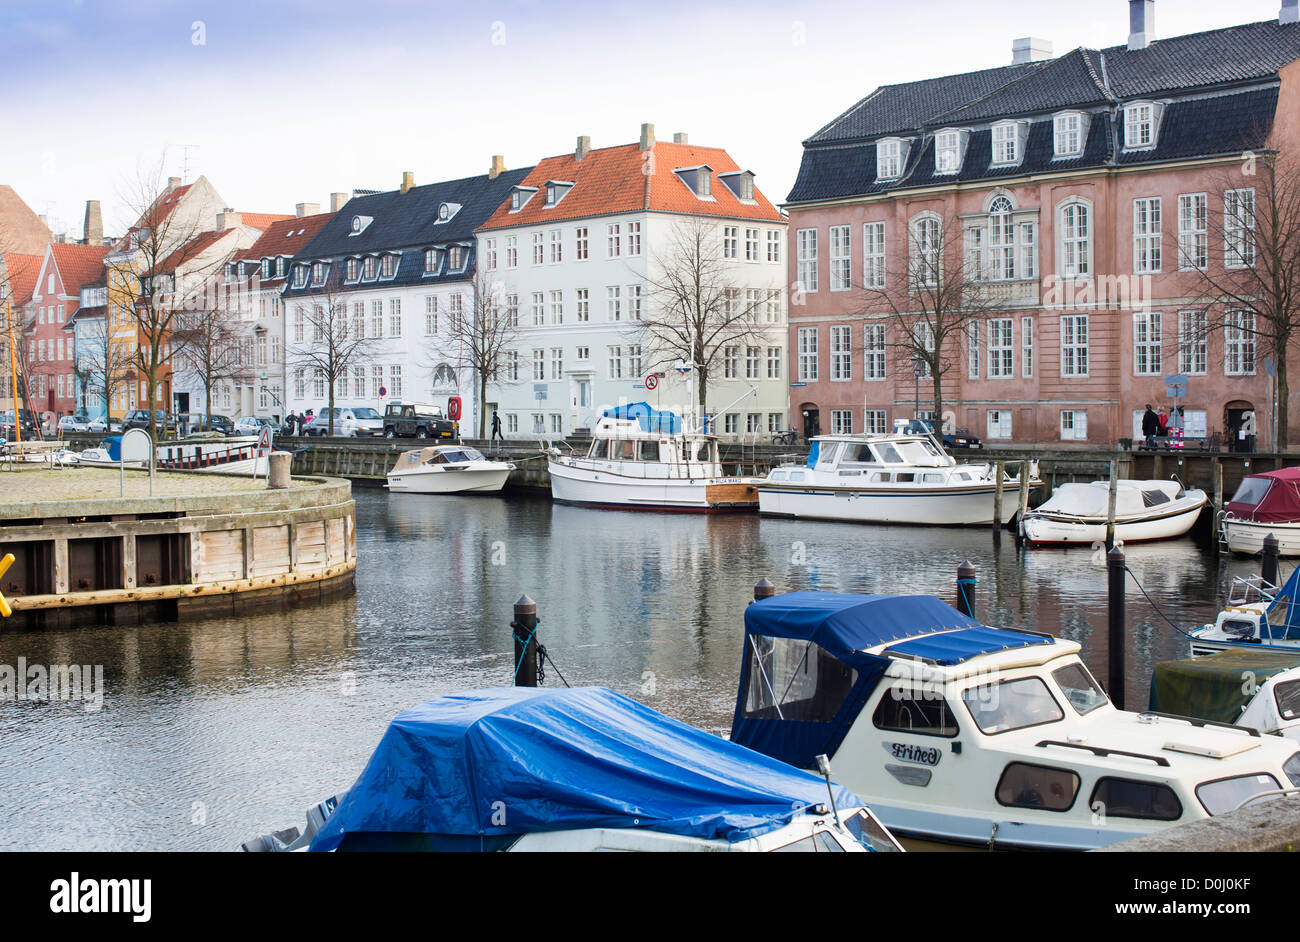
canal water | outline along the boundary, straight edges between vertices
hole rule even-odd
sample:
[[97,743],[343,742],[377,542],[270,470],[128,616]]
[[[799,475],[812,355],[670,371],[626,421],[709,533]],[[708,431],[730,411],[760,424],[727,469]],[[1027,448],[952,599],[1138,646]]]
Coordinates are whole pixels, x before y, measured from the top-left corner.
[[[729,729],[743,634],[742,614],[755,582],[766,575],[782,591],[811,588],[835,591],[935,594],[951,602],[957,565],[968,559],[978,567],[978,615],[989,624],[1032,628],[1078,640],[1095,675],[1106,679],[1106,571],[1090,550],[1018,550],[1009,532],[996,547],[988,530],[889,528],[729,516],[712,517],[586,510],[526,497],[439,497],[358,491],[356,596],[293,612],[180,624],[0,634],[0,665],[103,665],[103,705],[27,700],[0,702],[0,850],[234,850],[243,840],[302,821],[306,807],[351,785],[392,716],[419,701],[456,691],[509,684],[512,676],[511,605],[524,592],[538,602],[541,639],[552,657],[544,683],[604,684],[680,719],[719,733]],[[1129,566],[1169,618],[1186,627],[1212,619],[1229,576],[1256,572],[1258,561],[1222,559],[1190,540],[1128,548]],[[1145,706],[1152,664],[1186,654],[1186,643],[1130,582],[1127,698],[1130,708]]]

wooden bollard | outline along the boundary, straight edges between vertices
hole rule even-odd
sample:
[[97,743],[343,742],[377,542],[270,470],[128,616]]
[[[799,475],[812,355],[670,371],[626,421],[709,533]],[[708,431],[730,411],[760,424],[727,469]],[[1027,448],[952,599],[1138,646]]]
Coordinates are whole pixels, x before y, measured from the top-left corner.
[[975,587],[977,583],[975,566],[968,560],[958,566],[956,582],[957,592],[957,609],[965,615],[971,618],[975,618]]
[[1262,559],[1261,576],[1263,581],[1273,586],[1279,586],[1278,573],[1280,544],[1275,535],[1270,532],[1265,536],[1262,546]]
[[993,531],[995,539],[999,539],[1002,525],[1002,514],[1005,468],[1004,460],[996,461],[995,476],[994,510],[993,517]]
[[285,452],[272,452],[268,457],[267,487],[271,489],[282,489],[290,486],[290,470],[292,455]]
[[760,601],[764,599],[773,597],[775,594],[775,586],[766,577],[762,577],[754,586],[754,601]]
[[1114,536],[1117,505],[1117,490],[1118,480],[1117,463],[1113,458],[1110,462],[1107,519],[1105,538],[1105,545],[1111,548],[1114,544]]
[[1028,510],[1031,462],[1027,459],[1022,462],[1020,471],[1018,503],[1016,523],[1017,545],[1023,541],[1023,522]]
[[537,687],[537,648],[536,629],[538,624],[536,603],[525,594],[520,597],[514,605],[514,619],[511,626],[514,641],[515,661],[514,686]]
[[1125,620],[1125,587],[1126,563],[1124,554],[1120,548],[1114,547],[1107,553],[1108,581],[1108,693],[1116,709],[1123,710],[1125,699]]

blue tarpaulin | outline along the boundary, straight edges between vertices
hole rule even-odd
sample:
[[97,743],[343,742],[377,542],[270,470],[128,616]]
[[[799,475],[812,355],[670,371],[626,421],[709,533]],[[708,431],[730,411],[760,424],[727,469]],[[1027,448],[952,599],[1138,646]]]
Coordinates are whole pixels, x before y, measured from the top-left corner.
[[1300,640],[1300,580],[1300,566],[1298,566],[1284,584],[1266,611],[1266,622],[1261,622],[1261,636],[1264,643],[1273,640]]
[[605,411],[602,416],[610,418],[637,420],[643,431],[650,433],[659,432],[671,434],[679,433],[681,429],[680,419],[675,413],[656,410],[643,401],[619,406]]
[[885,649],[885,654],[899,654],[923,658],[943,666],[957,665],[974,657],[999,651],[1035,645],[1048,645],[1052,643],[1052,638],[993,628],[980,627],[929,635],[908,640]]
[[[668,717],[608,689],[596,687],[555,690],[513,687],[469,692],[428,701],[395,717],[359,778],[310,845],[313,851],[352,846],[389,847],[376,838],[431,835],[440,850],[502,846],[502,838],[526,833],[602,827],[636,827],[709,839],[741,840],[784,826],[798,811],[827,801],[825,780]],[[864,804],[849,791],[836,785],[835,801],[842,808]]]

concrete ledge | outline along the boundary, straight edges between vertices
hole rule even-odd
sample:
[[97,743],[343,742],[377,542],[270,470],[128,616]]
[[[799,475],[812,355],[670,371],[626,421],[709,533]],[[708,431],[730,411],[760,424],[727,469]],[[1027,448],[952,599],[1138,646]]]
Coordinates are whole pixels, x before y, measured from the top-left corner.
[[1289,796],[1276,800],[1266,801],[1223,815],[1172,827],[1141,837],[1100,848],[1096,852],[1290,852],[1300,850],[1300,796]]

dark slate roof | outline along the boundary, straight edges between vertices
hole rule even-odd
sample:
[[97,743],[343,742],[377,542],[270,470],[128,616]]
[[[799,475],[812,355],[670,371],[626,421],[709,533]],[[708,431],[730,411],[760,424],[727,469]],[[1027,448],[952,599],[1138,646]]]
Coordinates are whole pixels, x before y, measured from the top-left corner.
[[1080,48],[1056,59],[1033,64],[1035,68],[1020,75],[1014,80],[988,95],[970,102],[927,123],[959,125],[978,121],[1107,104],[1110,99],[1101,80],[1094,54]]
[[1171,102],[1164,110],[1157,137],[1157,146],[1153,150],[1122,152],[1117,156],[1117,163],[1128,164],[1243,152],[1265,146],[1278,98],[1278,88],[1274,86],[1235,94]]
[[[294,262],[334,259],[330,277],[331,289],[355,290],[445,280],[463,280],[473,276],[475,232],[509,196],[510,190],[527,176],[532,166],[506,171],[494,178],[484,175],[414,187],[405,193],[397,190],[352,197],[294,257]],[[344,258],[357,255],[405,249],[395,278],[343,286],[341,282]],[[469,264],[459,273],[437,276],[424,276],[423,248],[459,243],[471,246]],[[447,223],[437,224],[438,212],[443,202],[460,204],[460,209]],[[369,216],[373,220],[359,235],[351,236],[352,219],[357,216]],[[284,292],[287,297],[315,293],[311,287],[294,289],[290,283]]]

